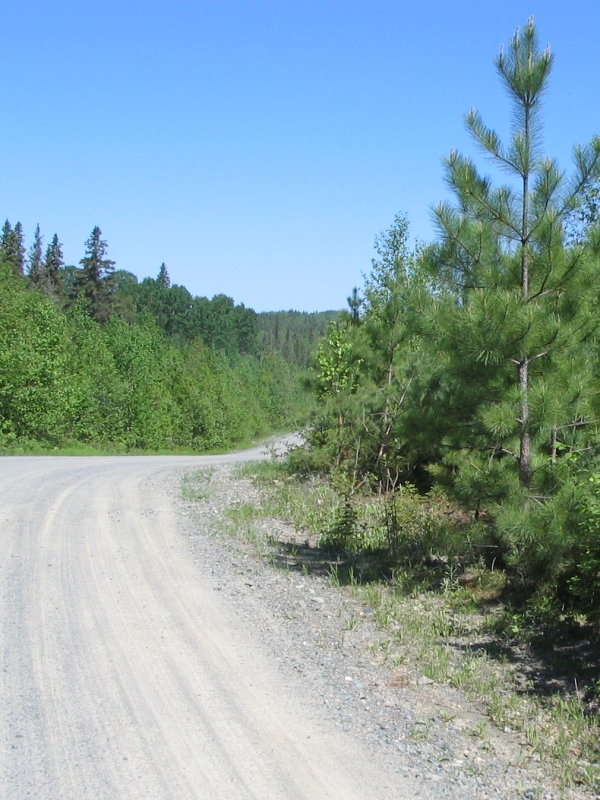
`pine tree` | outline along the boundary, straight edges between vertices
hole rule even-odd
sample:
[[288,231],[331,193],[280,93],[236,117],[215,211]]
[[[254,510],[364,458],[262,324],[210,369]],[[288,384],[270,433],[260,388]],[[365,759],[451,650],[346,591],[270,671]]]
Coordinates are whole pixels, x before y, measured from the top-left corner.
[[39,222],[35,229],[33,242],[30,249],[27,260],[28,268],[28,276],[32,285],[36,287],[40,287],[42,268],[43,270],[43,255],[42,246],[43,238],[40,232]]
[[[478,172],[473,162],[453,151],[447,161],[447,181],[457,197],[457,205],[441,204],[435,213],[442,238],[430,254],[430,263],[438,290],[432,301],[430,341],[434,342],[439,368],[427,399],[445,442],[447,474],[459,497],[475,507],[513,495],[512,512],[505,514],[505,532],[510,529],[515,553],[535,538],[533,516],[545,517],[540,527],[554,525],[555,545],[561,535],[556,506],[550,502],[560,484],[557,475],[557,447],[573,448],[591,420],[591,372],[586,364],[587,346],[597,326],[593,303],[598,291],[596,259],[588,246],[566,246],[564,222],[600,167],[600,139],[575,150],[575,177],[567,184],[555,161],[541,157],[540,109],[554,59],[548,49],[540,52],[533,20],[511,40],[509,48],[496,59],[496,67],[513,104],[513,136],[506,147],[494,131],[486,127],[475,109],[466,116],[467,127],[478,145],[495,164],[514,178],[514,184],[496,187]],[[537,542],[539,560],[551,561],[548,542]]]
[[82,267],[75,276],[73,283],[73,290],[75,295],[83,295],[87,303],[89,313],[96,321],[105,322],[110,316],[113,304],[114,294],[113,277],[115,263],[106,257],[107,243],[101,239],[102,232],[99,227],[95,226],[85,244],[86,248],[86,255],[80,261]]
[[161,265],[157,278],[159,285],[168,290],[171,286],[171,281],[164,261]]
[[23,231],[21,223],[18,221],[13,229],[8,218],[3,225],[0,237],[0,252],[3,256],[5,261],[11,266],[16,275],[24,275],[25,253],[25,249],[23,241]]
[[346,297],[350,311],[351,320],[353,324],[358,324],[360,321],[360,310],[364,300],[360,297],[358,288],[354,287],[350,296]]

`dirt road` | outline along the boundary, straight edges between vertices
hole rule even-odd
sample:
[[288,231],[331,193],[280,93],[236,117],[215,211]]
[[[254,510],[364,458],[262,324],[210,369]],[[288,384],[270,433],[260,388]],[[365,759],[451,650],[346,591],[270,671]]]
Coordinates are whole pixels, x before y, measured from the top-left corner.
[[206,582],[192,559],[178,528],[183,524],[174,498],[166,489],[168,475],[198,465],[257,458],[258,450],[236,455],[206,457],[0,458],[0,619],[1,641],[0,702],[0,797],[9,799],[64,800],[91,798],[256,799],[285,798],[364,800],[413,797],[419,792],[373,762],[368,752],[320,719],[317,706],[303,700],[297,686],[284,684],[270,653]]

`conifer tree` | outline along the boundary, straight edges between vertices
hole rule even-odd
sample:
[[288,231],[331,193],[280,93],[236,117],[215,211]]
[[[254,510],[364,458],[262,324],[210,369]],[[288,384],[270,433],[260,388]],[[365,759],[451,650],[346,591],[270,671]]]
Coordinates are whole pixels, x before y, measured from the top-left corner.
[[2,230],[0,236],[0,250],[5,257],[10,250],[13,233],[13,229],[11,224],[8,218],[3,225]]
[[[575,176],[568,183],[554,161],[541,155],[540,109],[554,59],[548,49],[540,51],[532,19],[494,62],[513,105],[513,136],[506,147],[473,109],[465,120],[476,143],[493,162],[513,178],[513,184],[496,187],[478,172],[472,161],[452,151],[446,163],[448,183],[456,195],[457,204],[442,203],[435,211],[441,238],[430,254],[433,279],[440,289],[434,298],[430,341],[435,343],[440,370],[432,383],[428,400],[443,434],[448,474],[459,497],[475,507],[513,495],[512,516],[507,511],[505,530],[511,529],[515,553],[532,536],[534,511],[545,520],[539,526],[554,525],[555,541],[562,535],[552,495],[557,492],[557,446],[572,448],[590,420],[591,374],[586,362],[586,347],[598,324],[592,307],[598,287],[596,259],[589,246],[566,246],[564,222],[600,167],[600,139],[574,150]],[[538,544],[540,558],[552,559],[545,545]]]
[[13,229],[8,218],[3,225],[0,237],[0,250],[5,260],[12,268],[16,275],[24,275],[25,253],[23,231],[21,223],[18,221]]
[[86,248],[85,256],[80,261],[82,267],[75,276],[73,282],[73,289],[76,296],[82,294],[87,303],[89,313],[96,321],[105,322],[110,316],[113,304],[114,294],[113,278],[115,263],[106,257],[107,243],[101,239],[102,232],[99,227],[95,226],[85,244]]
[[27,260],[28,268],[28,276],[32,285],[36,287],[40,287],[41,276],[43,265],[43,255],[42,246],[43,238],[40,231],[39,222],[35,229],[33,242],[30,249]]
[[24,236],[22,226],[20,222],[17,222],[13,231],[13,261],[16,274],[24,275],[25,259],[25,255]]
[[159,285],[168,290],[171,286],[171,281],[164,261],[161,265],[157,278]]
[[59,298],[62,292],[62,273],[61,271],[64,266],[62,247],[55,233],[49,246],[46,251],[42,269],[41,287],[44,294],[56,300]]
[[346,297],[350,311],[350,317],[353,324],[358,324],[360,321],[360,310],[364,300],[360,297],[358,288],[354,287],[350,296]]

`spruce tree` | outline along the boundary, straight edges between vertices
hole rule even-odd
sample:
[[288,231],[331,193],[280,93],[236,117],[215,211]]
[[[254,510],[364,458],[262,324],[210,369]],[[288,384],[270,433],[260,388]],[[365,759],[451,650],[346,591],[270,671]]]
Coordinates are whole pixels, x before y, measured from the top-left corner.
[[12,226],[8,218],[3,225],[2,230],[0,236],[0,250],[2,254],[6,256],[11,247],[13,232]]
[[85,244],[86,250],[85,256],[80,260],[81,268],[76,274],[73,281],[73,291],[75,295],[82,295],[87,303],[89,313],[96,321],[105,322],[110,316],[113,305],[114,295],[113,277],[115,263],[106,257],[107,243],[101,239],[102,232],[99,227],[95,226]]
[[512,184],[497,186],[480,174],[471,160],[452,151],[446,163],[448,184],[456,195],[457,204],[442,203],[435,212],[441,237],[430,254],[431,276],[439,289],[433,297],[430,335],[439,366],[427,398],[446,450],[446,474],[459,497],[476,508],[512,497],[503,507],[504,533],[512,541],[513,555],[524,551],[526,539],[537,550],[538,564],[552,562],[550,541],[534,544],[536,526],[547,531],[553,526],[555,546],[563,534],[556,504],[551,504],[560,487],[558,457],[561,450],[575,449],[591,418],[592,377],[585,355],[597,324],[593,306],[598,290],[596,259],[590,246],[567,246],[564,223],[600,167],[600,139],[574,150],[575,175],[568,183],[553,159],[542,157],[540,112],[553,61],[549,48],[540,52],[536,28],[531,20],[494,62],[513,105],[511,141],[504,147],[496,133],[487,127],[474,109],[466,117],[467,127],[477,144],[498,168],[514,178]]
[[13,258],[14,268],[16,273],[22,275],[24,274],[25,260],[25,255],[24,236],[22,226],[20,222],[17,222],[13,231]]
[[8,218],[3,225],[0,237],[0,252],[3,256],[5,261],[11,266],[16,275],[24,275],[25,252],[22,224],[18,221],[13,229]]
[[171,286],[171,281],[164,261],[161,265],[157,278],[159,285],[168,290]]
[[39,222],[35,229],[33,242],[30,249],[27,260],[28,268],[28,276],[32,285],[36,287],[40,287],[41,276],[43,265],[43,255],[42,246],[43,238],[40,231]]
[[42,270],[41,288],[45,295],[51,297],[56,300],[61,296],[62,290],[62,273],[61,271],[64,266],[62,247],[55,232],[50,244],[47,248]]

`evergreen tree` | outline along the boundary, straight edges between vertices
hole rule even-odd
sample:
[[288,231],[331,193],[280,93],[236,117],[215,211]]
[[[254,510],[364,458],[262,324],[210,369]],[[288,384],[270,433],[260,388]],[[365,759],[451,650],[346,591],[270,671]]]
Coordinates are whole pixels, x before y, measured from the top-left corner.
[[88,310],[93,319],[103,323],[109,318],[112,310],[114,297],[114,289],[113,280],[115,263],[106,257],[107,243],[101,239],[102,232],[99,227],[95,226],[85,244],[86,248],[86,255],[80,260],[81,268],[75,276],[73,283],[74,295],[83,295],[87,304]]
[[360,309],[364,302],[360,295],[357,287],[354,287],[350,296],[348,296],[347,300],[350,311],[351,320],[353,324],[358,324],[360,320]]
[[240,353],[249,354],[255,354],[257,349],[257,341],[258,331],[257,314],[252,308],[246,308],[243,303],[234,307],[237,320],[237,349]]
[[161,265],[157,278],[158,283],[165,289],[169,289],[171,286],[171,281],[164,261]]
[[11,266],[16,275],[24,275],[25,252],[22,224],[18,221],[13,229],[8,218],[3,225],[0,237],[0,252],[3,256],[5,261]]
[[25,259],[25,255],[24,236],[22,226],[20,222],[17,222],[13,231],[14,251],[14,267],[17,274],[24,275]]
[[588,346],[597,324],[593,306],[598,290],[596,259],[589,247],[565,245],[564,222],[600,166],[600,139],[575,150],[576,176],[567,184],[553,159],[541,157],[540,111],[553,60],[550,50],[540,51],[532,19],[496,60],[496,67],[513,103],[513,136],[506,147],[494,131],[486,127],[474,109],[466,117],[467,127],[478,145],[492,161],[516,180],[514,185],[494,187],[490,179],[480,175],[472,161],[452,151],[447,161],[447,181],[457,197],[457,207],[444,203],[435,211],[442,240],[429,254],[437,291],[430,303],[432,325],[428,332],[440,367],[431,384],[427,401],[443,441],[446,474],[460,498],[474,507],[508,498],[497,518],[515,559],[523,558],[541,570],[555,564],[564,533],[556,499],[564,482],[557,458],[560,448],[575,449],[591,418],[592,375],[587,364]]
[[309,369],[313,364],[316,347],[319,340],[325,335],[329,322],[337,319],[341,313],[337,311],[331,311],[310,313],[289,310],[291,311],[263,312],[256,316],[256,347],[259,352],[264,354],[274,351],[281,353],[287,361],[302,369]]
[[12,248],[13,230],[12,226],[8,218],[3,225],[0,237],[0,251],[7,261]]
[[41,276],[43,265],[42,237],[40,231],[40,226],[37,224],[32,245],[30,249],[27,261],[28,265],[28,276],[32,285],[36,287],[40,287]]
[[62,250],[57,234],[55,233],[50,244],[47,248],[43,264],[40,284],[43,292],[46,296],[51,297],[56,300],[61,296],[62,288],[62,269],[64,265]]

